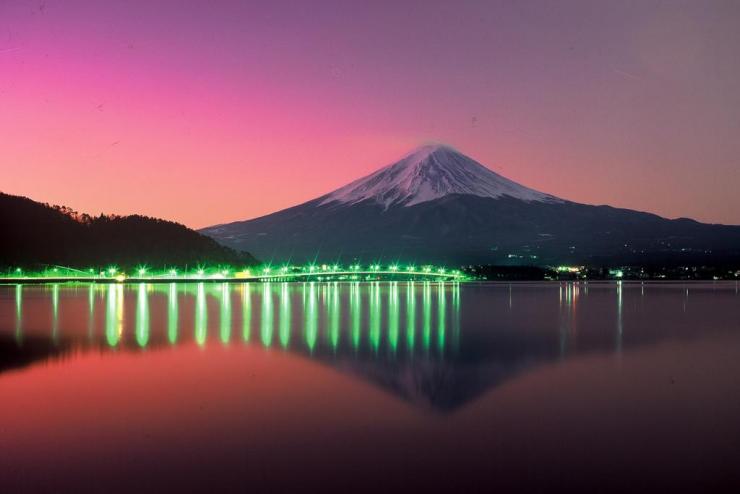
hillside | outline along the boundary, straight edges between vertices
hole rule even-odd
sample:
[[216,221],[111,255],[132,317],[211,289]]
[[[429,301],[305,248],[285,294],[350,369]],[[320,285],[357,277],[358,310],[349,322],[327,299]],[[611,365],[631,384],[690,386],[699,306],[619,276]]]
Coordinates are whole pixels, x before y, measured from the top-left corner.
[[0,230],[4,239],[0,243],[0,266],[25,266],[30,267],[51,264],[79,267],[98,266],[110,264],[126,267],[144,264],[154,267],[195,265],[200,263],[207,264],[255,264],[256,260],[247,252],[239,252],[220,245],[213,240],[178,223],[139,215],[125,216],[114,216],[102,215],[95,217],[77,213],[65,207],[52,206],[34,201],[28,198],[0,193]]

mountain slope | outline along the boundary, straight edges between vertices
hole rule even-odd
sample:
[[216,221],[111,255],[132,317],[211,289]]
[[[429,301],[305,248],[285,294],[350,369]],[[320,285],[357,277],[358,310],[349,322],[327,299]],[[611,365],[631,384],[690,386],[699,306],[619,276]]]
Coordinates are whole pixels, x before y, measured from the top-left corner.
[[138,215],[121,217],[107,216],[92,217],[78,214],[64,207],[54,207],[23,197],[0,193],[0,229],[3,233],[3,240],[0,244],[0,266],[30,266],[42,264],[58,264],[82,267],[110,264],[116,264],[123,267],[144,264],[152,266],[175,266],[194,265],[198,263],[224,263],[255,264],[255,259],[247,252],[237,252],[177,223]]
[[562,200],[520,185],[499,175],[475,161],[446,146],[438,145],[428,145],[417,149],[396,163],[383,168],[368,176],[353,182],[329,194],[321,201],[320,206],[334,202],[350,205],[369,200],[382,205],[386,208],[396,205],[409,206],[437,199],[452,194],[461,194],[492,198],[510,197],[527,201],[562,202]]
[[331,261],[413,261],[463,263],[528,264],[623,262],[641,263],[740,259],[740,227],[702,224],[688,219],[669,220],[652,214],[603,206],[591,206],[567,201],[527,188],[498,175],[447,146],[423,147],[395,164],[312,201],[256,219],[207,228],[202,232],[231,247],[249,250],[264,260],[304,262],[316,260]]

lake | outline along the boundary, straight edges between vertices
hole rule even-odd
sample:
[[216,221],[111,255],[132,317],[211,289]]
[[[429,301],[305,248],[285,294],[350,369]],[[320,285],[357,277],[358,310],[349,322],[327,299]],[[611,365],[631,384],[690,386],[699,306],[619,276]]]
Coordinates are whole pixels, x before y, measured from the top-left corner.
[[707,490],[740,485],[740,302],[737,283],[608,283],[476,284],[392,282],[368,283],[257,283],[0,285],[0,492],[311,491],[385,492],[399,489],[437,491],[570,489],[588,491],[659,489]]

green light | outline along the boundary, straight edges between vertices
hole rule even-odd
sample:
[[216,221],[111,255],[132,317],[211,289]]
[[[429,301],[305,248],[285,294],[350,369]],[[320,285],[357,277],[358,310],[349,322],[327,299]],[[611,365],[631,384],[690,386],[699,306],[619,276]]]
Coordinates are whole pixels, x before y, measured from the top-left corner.
[[359,348],[360,340],[361,330],[360,326],[361,316],[360,286],[358,282],[351,285],[350,298],[350,310],[352,325],[352,345],[356,352]]
[[340,310],[337,284],[335,283],[331,290],[331,295],[328,303],[329,321],[329,330],[330,344],[333,350],[336,354],[339,342],[340,331],[339,326],[340,314]]
[[406,342],[407,348],[410,354],[413,354],[415,343],[415,337],[416,329],[415,325],[416,309],[415,303],[416,299],[415,286],[413,282],[409,282],[407,285],[407,294],[406,309],[407,313],[406,330]]
[[141,282],[138,287],[136,319],[136,327],[135,332],[137,344],[142,348],[147,346],[149,338],[149,317],[148,302],[147,285]]
[[110,347],[116,347],[119,342],[123,327],[123,285],[108,284],[106,318],[106,338],[107,342]]
[[460,333],[460,286],[458,282],[453,285],[452,303],[453,307],[452,318],[453,351],[457,351],[459,349]]
[[16,323],[15,336],[16,342],[19,347],[22,343],[22,295],[23,285],[17,284],[15,288],[16,315]]
[[242,292],[242,337],[244,342],[249,342],[251,335],[251,300],[250,285],[245,283],[241,286]]
[[437,336],[438,350],[441,355],[444,351],[446,335],[446,295],[444,285],[443,283],[439,283],[437,288],[438,290],[438,299],[437,303],[438,307],[438,313],[437,317],[438,321]]
[[381,338],[380,319],[381,313],[380,294],[380,290],[378,282],[374,282],[370,288],[370,293],[369,316],[370,320],[369,337],[372,350],[377,353],[379,349]]
[[279,337],[282,348],[287,349],[289,345],[290,338],[291,324],[290,325],[291,320],[290,293],[288,283],[281,283],[280,305],[279,326]]
[[177,283],[170,283],[168,295],[168,339],[171,344],[175,344],[178,337],[178,321],[179,317],[178,306]]
[[52,288],[52,338],[55,345],[58,343],[58,318],[59,296],[59,284],[54,284]]
[[231,304],[230,283],[223,283],[221,289],[221,300],[220,323],[220,336],[222,344],[228,344],[231,336]]
[[263,283],[262,299],[261,320],[261,330],[260,332],[262,345],[267,348],[271,347],[273,335],[273,309],[272,292],[270,283]]
[[[280,267],[260,266],[257,276],[265,279],[273,277],[282,281],[295,280],[304,280],[309,276],[321,273],[321,280],[350,271],[349,280],[378,279],[384,275],[388,278],[394,278],[403,271],[408,279],[419,276],[463,280],[468,278],[458,270],[453,270],[427,265],[417,271],[417,267],[413,265],[400,266],[397,264],[383,265],[376,263],[364,266],[353,264],[345,266],[338,264],[307,265],[301,269],[294,269],[287,264]],[[46,278],[63,279],[67,281],[86,281],[97,275],[121,282],[146,281],[150,283],[167,281],[179,275],[177,268],[170,268],[155,272],[145,265],[139,265],[128,275],[122,270],[114,266],[109,266],[100,271],[90,268],[85,271],[59,266],[54,267],[50,266],[39,272],[28,274],[18,267],[6,272],[6,281],[11,282],[21,275],[31,281],[37,279],[42,281]],[[187,278],[196,280],[201,279],[217,280],[226,279],[247,279],[253,277],[249,270],[224,266],[217,269],[210,269],[206,266],[199,265],[187,274]],[[275,276],[279,272],[281,276]]]
[[310,282],[307,301],[305,295],[305,284],[304,287],[304,307],[305,321],[304,325],[305,331],[305,340],[308,347],[311,352],[314,350],[318,334],[317,323],[318,314],[316,308],[316,291],[314,282]]
[[428,352],[430,346],[431,334],[431,321],[432,317],[431,300],[431,290],[429,282],[424,282],[423,293],[423,317],[422,338],[422,342],[425,352]]
[[204,283],[198,283],[196,293],[195,316],[195,338],[196,342],[199,346],[203,346],[205,344],[207,335],[207,322],[208,316],[205,289]]
[[388,341],[392,353],[395,354],[397,350],[399,335],[399,298],[397,282],[392,282],[389,289],[388,308]]

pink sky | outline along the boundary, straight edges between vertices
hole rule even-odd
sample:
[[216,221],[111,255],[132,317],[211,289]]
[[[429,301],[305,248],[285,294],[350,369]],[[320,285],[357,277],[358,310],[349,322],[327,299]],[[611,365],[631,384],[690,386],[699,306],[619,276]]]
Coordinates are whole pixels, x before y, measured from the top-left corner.
[[47,1],[0,1],[0,190],[93,213],[143,214],[172,219],[195,228],[258,216],[314,198],[391,162],[418,145],[430,141],[447,143],[517,182],[574,201],[612,205],[713,222],[740,224],[740,93],[740,4],[736,2],[421,2],[247,2],[83,0]]

